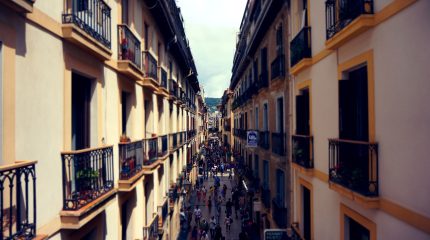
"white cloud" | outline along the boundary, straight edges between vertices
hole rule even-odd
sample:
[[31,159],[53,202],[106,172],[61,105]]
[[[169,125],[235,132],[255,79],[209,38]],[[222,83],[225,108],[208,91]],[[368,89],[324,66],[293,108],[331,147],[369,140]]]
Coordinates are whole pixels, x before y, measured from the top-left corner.
[[184,20],[186,33],[189,40],[191,48],[199,76],[199,80],[203,85],[207,97],[221,97],[224,90],[229,86],[231,74],[231,70],[236,41],[236,36],[239,29],[244,9],[246,4],[246,0],[177,0],[177,4],[181,9]]

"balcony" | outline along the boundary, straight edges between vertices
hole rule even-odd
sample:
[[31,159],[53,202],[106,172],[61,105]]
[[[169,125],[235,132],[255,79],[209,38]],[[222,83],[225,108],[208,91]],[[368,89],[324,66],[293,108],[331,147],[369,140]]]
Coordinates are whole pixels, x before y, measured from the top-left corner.
[[144,140],[144,164],[143,168],[146,170],[152,170],[156,165],[157,167],[158,153],[158,138],[156,137],[152,138],[149,138]]
[[336,139],[329,139],[329,181],[352,191],[350,195],[354,196],[355,192],[365,197],[369,197],[371,198],[378,197],[379,188],[378,179],[378,144],[374,143],[359,141]]
[[132,32],[127,25],[120,24],[122,25],[118,25],[118,63],[117,61],[118,70],[129,77],[133,78],[137,81],[141,80],[143,74],[141,70],[141,53],[140,42],[136,36]]
[[169,134],[169,139],[170,137],[169,144],[170,142],[169,150],[172,151],[176,150],[176,149],[178,146],[178,137],[179,133],[171,133],[173,134]]
[[174,79],[169,79],[169,89],[170,95],[172,100],[176,100],[179,96],[178,91],[178,85]]
[[269,141],[270,136],[270,132],[268,131],[259,131],[259,139],[258,143],[259,147],[260,147],[267,150],[270,148],[270,139]]
[[166,197],[163,202],[159,207],[158,205],[158,226],[159,232],[164,230],[163,229],[164,223],[166,222],[168,214],[168,204],[169,202],[167,197]]
[[341,1],[331,0],[326,0],[326,40],[327,38],[326,47],[329,49],[336,49],[350,39],[356,36],[374,26],[373,9],[373,0],[345,0]]
[[291,42],[290,46],[291,56],[291,68],[292,66],[291,73],[296,74],[312,64],[311,40],[311,27],[303,27],[302,29],[295,37]]
[[90,219],[84,219],[87,217],[94,217],[94,214],[87,214],[91,211],[102,211],[110,197],[115,194],[114,185],[114,179],[113,146],[104,147],[65,152],[61,152],[62,160],[63,184],[63,210],[60,214],[63,227],[69,229],[77,229],[84,225]]
[[280,156],[285,156],[286,151],[285,144],[285,134],[283,133],[272,133],[272,140],[271,138],[272,146],[272,153],[276,154]]
[[33,4],[34,4],[36,0],[0,0],[0,3],[6,4],[7,5],[16,11],[20,13],[29,13],[33,12]]
[[165,93],[167,93],[168,89],[168,83],[167,72],[163,67],[159,67],[160,69],[160,87],[167,92]]
[[283,203],[275,198],[272,201],[272,215],[273,219],[277,225],[278,228],[286,228],[287,226],[287,209],[288,208],[284,207]]
[[168,153],[168,135],[166,135],[158,137],[158,158],[164,158]]
[[153,55],[148,51],[144,51],[142,52],[143,64],[143,85],[152,89],[157,92],[159,86],[157,68],[157,61]]
[[36,161],[23,161],[8,165],[0,166],[0,204],[1,208],[0,217],[1,221],[0,230],[0,239],[33,239],[36,235],[36,176],[35,167]]
[[119,151],[119,165],[120,173],[118,185],[119,190],[129,191],[132,190],[134,183],[143,175],[142,169],[144,161],[144,140],[140,140],[127,143],[118,143]]
[[184,132],[180,132],[178,133],[179,137],[179,144],[181,147],[184,143],[184,136],[185,138],[184,134],[185,136]]
[[152,218],[147,226],[143,227],[143,239],[150,240],[154,240],[158,239],[158,218],[159,218],[157,214],[154,214],[154,217]]
[[270,208],[271,206],[271,193],[270,189],[266,186],[263,186],[261,192],[261,200],[265,207],[266,208]]
[[65,39],[77,45],[83,49],[94,54],[98,58],[104,60],[110,59],[111,54],[111,8],[102,0],[89,0],[85,1],[77,0],[66,0],[66,8],[65,13],[62,14],[62,33]]
[[280,56],[279,54],[271,64],[271,80],[273,80],[285,76],[285,57],[282,53]]
[[293,151],[292,152],[292,162],[297,164],[302,167],[306,169],[312,169],[314,168],[313,157],[313,138],[312,136],[304,135],[293,135],[292,138]]

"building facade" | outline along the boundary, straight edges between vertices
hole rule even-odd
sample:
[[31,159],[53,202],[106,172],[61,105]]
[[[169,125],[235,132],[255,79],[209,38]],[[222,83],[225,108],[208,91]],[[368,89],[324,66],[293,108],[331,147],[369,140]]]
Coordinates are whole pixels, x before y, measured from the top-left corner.
[[[420,22],[429,22],[429,1],[374,0],[370,1],[312,1],[292,0],[290,8],[290,39],[291,107],[292,185],[293,195],[292,222],[296,231],[305,239],[430,239],[429,178],[425,170],[429,165],[424,156],[426,147],[423,143],[429,140],[429,128],[424,123],[430,119],[429,111],[422,111],[423,103],[430,99],[421,89],[429,89],[430,84],[424,81],[430,74],[422,60],[430,56],[426,43],[430,36],[430,28]],[[414,47],[408,46],[413,42]]]
[[[289,121],[288,117],[289,109],[289,92],[287,60],[288,56],[288,39],[285,33],[289,29],[287,1],[248,1],[242,20],[234,57],[230,88],[232,92],[231,113],[233,125],[233,136],[232,143],[235,160],[244,167],[248,186],[256,194],[260,207],[254,217],[257,221],[259,226],[277,228],[286,228],[289,213],[287,209],[289,202],[289,170],[288,151]],[[247,131],[258,131],[259,138],[258,147],[247,147]]]
[[[430,111],[422,110],[429,98],[425,91],[430,85],[425,81],[430,74],[424,63],[430,54],[426,43],[430,36],[430,28],[424,23],[429,21],[430,2],[426,1],[378,0],[366,1],[330,0],[326,1],[296,0],[287,1],[251,0],[247,2],[234,57],[230,89],[233,93],[232,113],[234,117],[233,144],[236,160],[253,171],[247,179],[256,182],[257,199],[263,203],[254,219],[266,217],[271,221],[270,228],[288,228],[288,234],[303,239],[430,239],[430,212],[427,206],[430,199],[428,170],[429,162],[425,160],[426,143],[429,139],[429,128],[424,124],[430,120]],[[247,131],[259,130],[259,148],[246,148]],[[224,114],[224,122],[229,114]],[[270,227],[267,223],[260,226]]]
[[205,134],[203,128],[205,109],[203,92],[198,82],[197,72],[184,30],[180,10],[173,0],[127,0],[115,1],[109,0],[19,1],[1,0],[0,5],[0,43],[1,145],[0,151],[1,217],[1,238],[44,237],[60,239],[174,239],[179,232],[179,188],[190,185],[196,173],[192,163]]

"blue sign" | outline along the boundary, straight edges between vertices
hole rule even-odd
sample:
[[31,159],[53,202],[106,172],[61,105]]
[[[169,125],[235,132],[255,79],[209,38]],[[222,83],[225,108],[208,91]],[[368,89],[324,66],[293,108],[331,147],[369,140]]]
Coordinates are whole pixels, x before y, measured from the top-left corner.
[[247,131],[247,147],[257,147],[258,145],[258,131]]

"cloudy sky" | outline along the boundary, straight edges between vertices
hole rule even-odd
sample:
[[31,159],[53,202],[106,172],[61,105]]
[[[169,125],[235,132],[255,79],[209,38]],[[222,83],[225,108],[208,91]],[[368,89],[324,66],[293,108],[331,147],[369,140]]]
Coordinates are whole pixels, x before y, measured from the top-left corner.
[[231,75],[231,70],[236,41],[236,36],[239,30],[243,12],[246,4],[246,0],[176,0],[177,4],[181,9],[184,20],[186,34],[189,40],[191,48],[198,72],[198,78],[204,87],[206,97],[221,97],[224,90],[229,86]]

